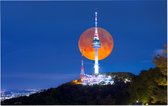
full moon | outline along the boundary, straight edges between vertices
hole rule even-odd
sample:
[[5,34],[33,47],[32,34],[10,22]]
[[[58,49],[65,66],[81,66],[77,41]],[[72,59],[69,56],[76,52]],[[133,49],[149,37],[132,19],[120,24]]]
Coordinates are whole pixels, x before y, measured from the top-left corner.
[[[93,47],[92,49],[92,43],[95,30],[95,27],[91,27],[93,28],[90,28],[83,32],[80,37],[78,42],[78,46],[80,51],[83,55],[85,57],[88,59],[93,60],[95,59],[95,52]],[[113,49],[114,45],[113,39],[110,33],[106,30],[102,28],[98,27],[98,32],[101,45],[101,46],[98,50],[98,59],[100,60],[104,59],[110,55]]]

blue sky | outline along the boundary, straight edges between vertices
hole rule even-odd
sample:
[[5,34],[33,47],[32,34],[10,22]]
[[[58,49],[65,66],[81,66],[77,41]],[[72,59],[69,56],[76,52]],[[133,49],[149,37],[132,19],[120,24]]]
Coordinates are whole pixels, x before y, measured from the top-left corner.
[[[130,72],[135,74],[139,74],[141,70],[148,69],[154,66],[152,59],[156,51],[161,48],[167,43],[166,16],[166,0],[158,0],[152,1],[149,0],[145,1],[127,1],[91,2],[45,2],[40,1],[38,2],[1,2],[1,18],[2,34],[1,38],[2,54],[2,88],[7,89],[45,88],[54,87],[58,85],[79,77],[81,56],[78,47],[78,41],[81,34],[87,29],[94,26],[94,12],[96,8],[98,10],[99,20],[98,26],[99,26],[107,30],[111,33],[114,40],[114,48],[112,54],[107,58],[101,61],[100,62],[100,72]],[[93,62],[84,58],[85,69],[86,73],[93,73]]]

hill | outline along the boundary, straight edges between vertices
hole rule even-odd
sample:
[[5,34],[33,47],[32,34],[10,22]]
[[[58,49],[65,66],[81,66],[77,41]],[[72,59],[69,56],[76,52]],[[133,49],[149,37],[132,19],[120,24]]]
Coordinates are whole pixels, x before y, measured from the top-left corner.
[[[15,98],[3,101],[2,104],[21,104],[23,105],[28,104],[32,105],[41,104],[41,105],[46,104],[51,104],[49,105],[56,104],[69,104],[73,105],[78,104],[119,104],[127,104],[127,97],[129,97],[128,91],[126,91],[129,85],[129,83],[124,83],[124,79],[122,81],[121,78],[126,78],[125,77],[126,75],[128,79],[135,77],[135,75],[128,73],[115,73],[115,84],[113,85],[100,85],[86,86],[74,84],[72,82],[66,83],[56,88],[51,88],[42,92],[30,95],[29,97],[25,96],[17,98]],[[109,75],[113,76],[114,73],[108,73]]]
[[[121,72],[115,73],[106,73],[114,78],[114,82],[116,82],[112,85],[94,85],[90,86],[86,85],[74,84],[73,81],[71,82],[66,83],[56,88],[51,88],[38,93],[33,94],[27,97],[27,96],[9,99],[1,102],[3,106],[4,105],[14,105],[12,104],[19,105],[113,105],[144,104],[155,104],[159,105],[163,104],[166,105],[167,103],[167,83],[166,85],[165,80],[167,81],[166,77],[164,76],[163,75],[160,68],[150,68],[152,69],[142,71],[138,76],[136,76],[130,73]],[[125,79],[129,80],[131,81],[125,81],[127,80]]]

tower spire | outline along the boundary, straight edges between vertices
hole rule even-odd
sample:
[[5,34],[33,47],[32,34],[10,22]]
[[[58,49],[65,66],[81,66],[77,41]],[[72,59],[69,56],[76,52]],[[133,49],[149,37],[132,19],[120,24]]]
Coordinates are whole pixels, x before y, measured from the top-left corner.
[[97,12],[95,10],[95,34],[99,33],[98,32],[97,24],[98,24],[97,16]]

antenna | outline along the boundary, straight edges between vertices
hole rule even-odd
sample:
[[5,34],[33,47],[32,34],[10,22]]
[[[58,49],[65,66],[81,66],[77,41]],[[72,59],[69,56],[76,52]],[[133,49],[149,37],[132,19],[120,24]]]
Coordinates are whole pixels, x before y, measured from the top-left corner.
[[98,25],[97,18],[97,12],[95,10],[95,34],[99,33],[98,32],[97,23]]

